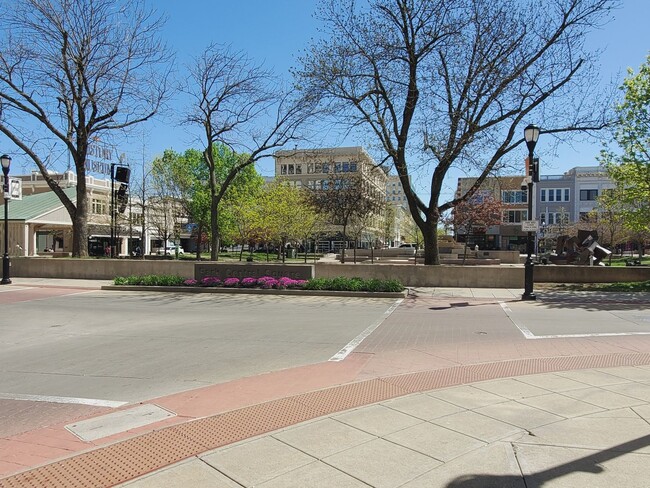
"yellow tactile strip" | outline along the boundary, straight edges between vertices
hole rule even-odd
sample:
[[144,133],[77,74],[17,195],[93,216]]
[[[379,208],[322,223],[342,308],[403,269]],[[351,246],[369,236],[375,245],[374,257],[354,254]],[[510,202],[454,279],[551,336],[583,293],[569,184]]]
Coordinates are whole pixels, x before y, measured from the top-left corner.
[[343,385],[260,404],[165,428],[5,478],[0,481],[0,488],[96,488],[113,486],[135,478],[195,455],[248,438],[263,434],[314,418],[412,393],[485,380],[530,374],[592,368],[649,365],[650,353],[621,354],[525,359],[461,366],[438,370],[406,374]]

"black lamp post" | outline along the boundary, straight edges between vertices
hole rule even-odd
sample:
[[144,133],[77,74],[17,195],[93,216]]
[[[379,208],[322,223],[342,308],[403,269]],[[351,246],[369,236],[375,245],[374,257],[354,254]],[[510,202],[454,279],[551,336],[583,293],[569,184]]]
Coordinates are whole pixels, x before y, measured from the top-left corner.
[[11,284],[11,281],[9,277],[9,272],[10,264],[8,250],[8,203],[10,198],[9,187],[9,180],[8,178],[11,161],[11,157],[5,154],[0,157],[0,161],[2,166],[2,170],[4,177],[4,202],[5,200],[4,209],[4,241],[3,268],[1,284]]
[[[528,221],[533,220],[533,186],[535,181],[538,181],[538,173],[534,159],[534,149],[539,137],[540,130],[537,126],[530,124],[524,130],[524,136],[526,144],[528,148],[528,164],[529,168],[528,183]],[[532,260],[532,256],[534,243],[532,235],[532,232],[528,231],[527,236],[527,258],[525,262],[525,286],[522,300],[536,300],[536,296],[533,292],[533,284],[534,264]]]

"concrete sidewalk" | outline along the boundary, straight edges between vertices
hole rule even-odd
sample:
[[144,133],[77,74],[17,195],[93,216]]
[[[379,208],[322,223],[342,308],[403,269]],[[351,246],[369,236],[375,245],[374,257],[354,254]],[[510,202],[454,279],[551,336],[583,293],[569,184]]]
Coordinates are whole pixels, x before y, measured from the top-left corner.
[[[177,417],[131,432],[130,437],[110,437],[104,446],[0,480],[0,487],[71,487],[126,486],[136,488],[159,487],[370,487],[571,487],[649,486],[650,475],[650,340],[616,337],[609,343],[594,337],[571,339],[567,354],[549,346],[566,340],[543,339],[525,342],[513,329],[520,341],[512,345],[521,355],[429,370],[411,369],[409,373],[378,376],[362,381],[352,380],[369,357],[378,355],[364,350],[340,363],[318,364],[193,391],[150,401],[146,405],[180,412]],[[538,293],[540,302],[579,303],[576,307],[555,306],[553,317],[593,321],[603,312],[590,305],[607,301],[647,312],[650,294]],[[451,288],[414,288],[410,295],[431,314],[430,299],[449,298],[453,306],[510,301],[513,317],[528,317],[514,307],[524,290]],[[13,285],[97,289],[109,282],[15,278]],[[464,320],[473,319],[492,334],[486,309],[462,307]],[[220,400],[245,393],[244,408],[215,409]],[[439,349],[420,350],[424,355],[441,354]],[[644,317],[637,317],[635,327],[644,327]],[[394,370],[397,356],[387,356]],[[420,311],[414,310],[413,320],[420,320]],[[448,351],[460,345],[447,344]]]
[[530,487],[539,486],[560,488],[647,486],[650,478],[650,366],[640,366],[547,373],[488,381],[411,395],[320,418],[196,456],[120,486],[133,488],[174,487],[262,487],[266,488],[341,487],[388,487],[421,488],[448,487],[479,488]]

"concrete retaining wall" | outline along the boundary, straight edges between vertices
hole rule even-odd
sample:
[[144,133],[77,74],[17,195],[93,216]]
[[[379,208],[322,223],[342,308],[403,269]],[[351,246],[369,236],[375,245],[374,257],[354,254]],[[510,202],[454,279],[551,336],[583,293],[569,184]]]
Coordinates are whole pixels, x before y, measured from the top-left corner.
[[[461,266],[453,265],[433,266],[389,264],[347,264],[321,262],[314,265],[314,277],[334,277],[338,276],[389,279],[399,279],[405,286],[478,287],[523,288],[524,274],[523,266]],[[112,279],[119,276],[158,274],[172,274],[189,278],[195,276],[195,264],[206,264],[187,260],[164,260],[158,261],[122,259],[83,259],[19,257],[11,259],[10,276],[75,279]],[[650,280],[650,267],[623,267],[547,266],[537,265],[534,274],[535,282],[564,283],[617,282]],[[267,264],[266,268],[285,266],[289,268],[295,265]],[[233,263],[209,263],[217,266],[232,267]],[[236,266],[247,266],[243,263]]]
[[406,286],[472,287],[523,288],[524,268],[516,267],[484,266],[457,266],[453,265],[435,266],[394,265],[344,264],[317,263],[315,271],[316,277],[323,277],[332,278],[337,276],[388,279],[397,279]]
[[145,275],[155,274],[160,275],[178,275],[190,278],[194,276],[194,261],[157,260],[115,259],[88,259],[23,257],[11,259],[10,275],[17,277],[31,277],[77,279],[112,279],[118,276]]

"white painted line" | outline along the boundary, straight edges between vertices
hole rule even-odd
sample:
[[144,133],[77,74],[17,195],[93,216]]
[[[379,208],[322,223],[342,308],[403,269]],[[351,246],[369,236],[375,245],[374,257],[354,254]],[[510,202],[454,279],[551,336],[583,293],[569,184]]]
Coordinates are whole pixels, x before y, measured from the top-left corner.
[[621,336],[650,335],[650,332],[627,332],[605,333],[566,334],[546,335],[535,336],[526,326],[519,324],[513,320],[510,309],[507,304],[503,302],[499,302],[503,310],[514,325],[519,329],[526,339],[534,340],[535,339],[546,339],[569,338],[579,338],[600,337]]
[[329,361],[338,362],[344,359],[364,340],[387,318],[391,315],[396,308],[402,303],[403,299],[398,299],[382,316],[382,317],[368,327],[337,353],[328,360]]
[[533,339],[537,337],[526,327],[515,322],[512,317],[511,310],[505,302],[498,302],[508,317],[511,321],[522,333],[526,339]]
[[67,404],[76,404],[117,408],[128,403],[128,402],[113,401],[100,399],[79,398],[55,396],[37,395],[0,393],[0,399],[10,400],[43,402]]
[[565,338],[578,338],[597,337],[620,336],[646,335],[650,335],[650,332],[623,332],[619,333],[595,333],[579,334],[553,335],[533,336],[528,339],[542,339]]
[[19,287],[15,285],[14,286],[8,287],[0,287],[0,294],[1,292],[5,292],[18,291],[31,289],[28,287]]
[[143,404],[131,408],[70,424],[65,426],[66,429],[84,441],[91,441],[99,439],[164,420],[171,417],[176,417],[175,413],[153,404]]

